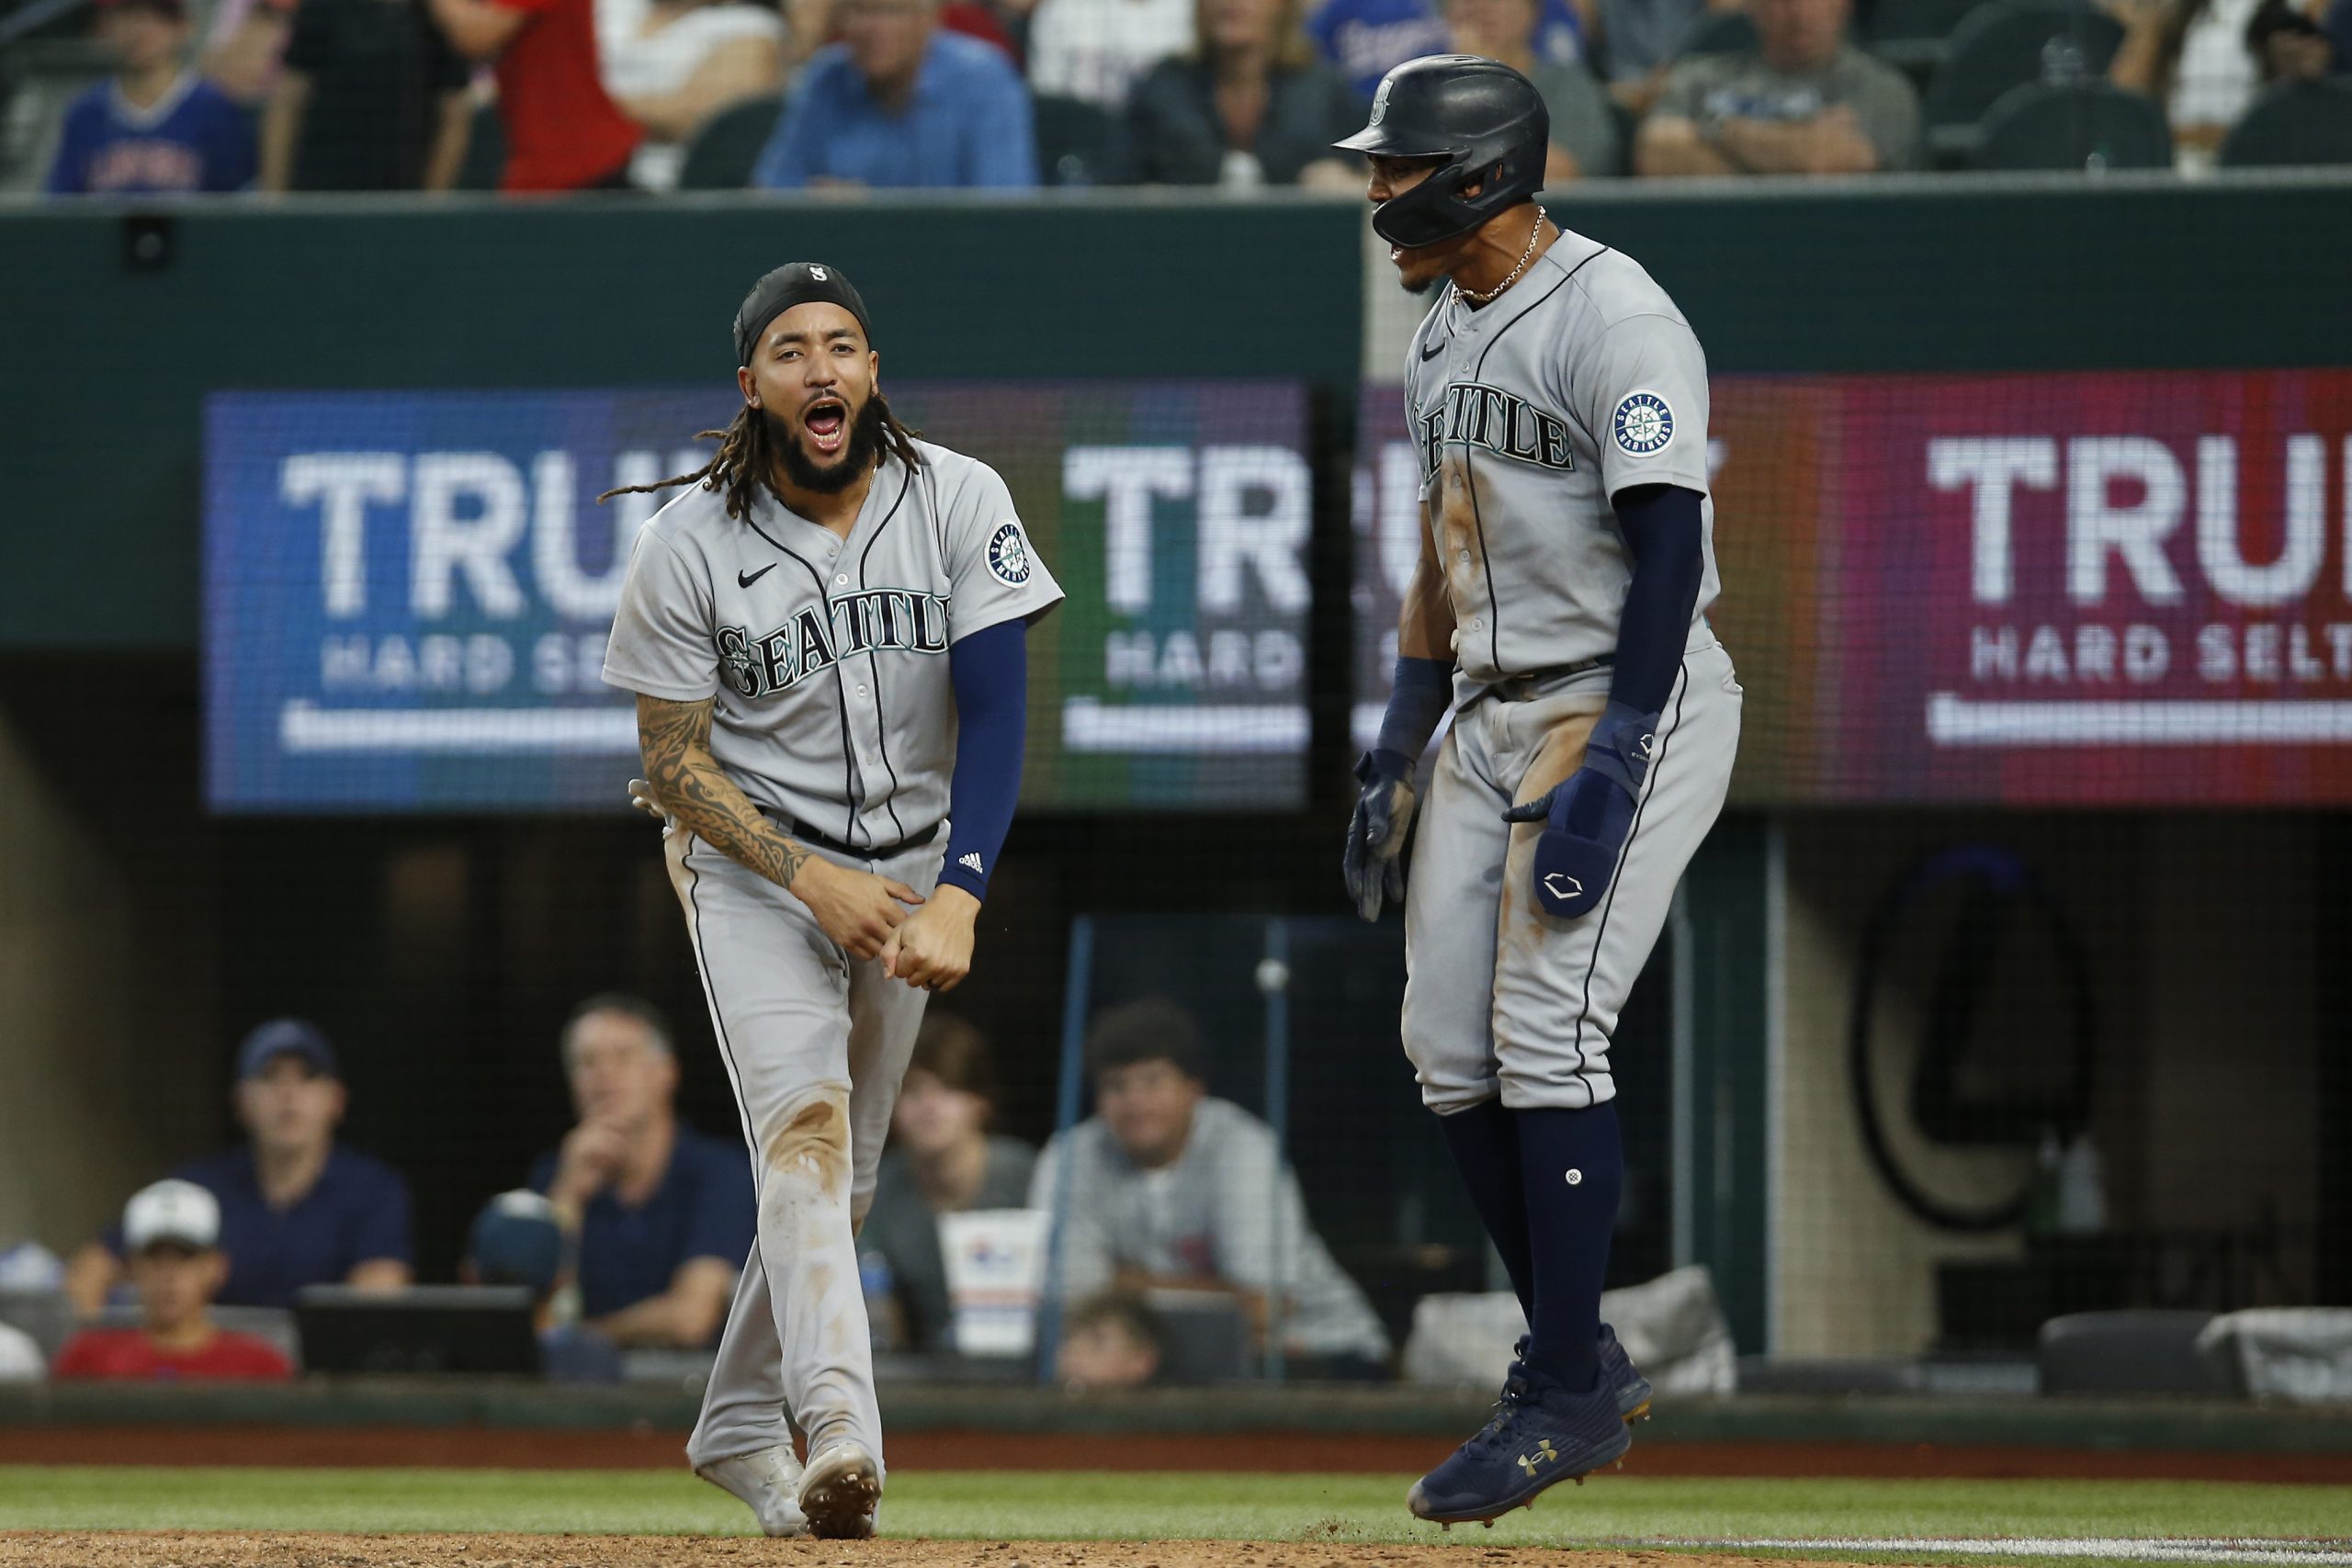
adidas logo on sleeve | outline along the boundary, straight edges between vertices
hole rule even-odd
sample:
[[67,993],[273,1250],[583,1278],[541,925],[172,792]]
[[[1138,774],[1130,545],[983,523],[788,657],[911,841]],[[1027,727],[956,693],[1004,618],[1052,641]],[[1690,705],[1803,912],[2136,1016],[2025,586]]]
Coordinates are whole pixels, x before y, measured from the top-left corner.
[[982,859],[977,852],[970,852],[959,859],[957,863],[976,874],[985,874]]

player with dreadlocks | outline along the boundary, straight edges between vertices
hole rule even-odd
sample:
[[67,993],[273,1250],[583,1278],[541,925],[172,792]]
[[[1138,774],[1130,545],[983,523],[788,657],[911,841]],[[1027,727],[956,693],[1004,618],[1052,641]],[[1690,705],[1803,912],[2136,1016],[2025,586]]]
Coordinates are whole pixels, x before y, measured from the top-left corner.
[[871,1201],[879,1155],[929,991],[952,988],[970,968],[976,919],[1018,795],[1025,722],[1025,627],[1062,597],[1029,545],[1004,482],[986,465],[918,438],[889,412],[864,300],[836,267],[801,262],[763,276],[734,321],[741,408],[707,468],[645,489],[684,487],[638,534],[613,630],[604,679],[635,694],[645,775],[631,795],[665,821],[663,842],[750,1146],[759,1224],[687,1452],[697,1472],[747,1502],[769,1535],[868,1536],[886,1472],[854,1235]]

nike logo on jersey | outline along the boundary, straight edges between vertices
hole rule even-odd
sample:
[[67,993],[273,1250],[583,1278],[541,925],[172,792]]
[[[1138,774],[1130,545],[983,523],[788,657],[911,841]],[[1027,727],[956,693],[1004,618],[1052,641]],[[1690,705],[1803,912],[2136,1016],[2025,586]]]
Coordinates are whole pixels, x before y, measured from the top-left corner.
[[1419,351],[1419,359],[1425,363],[1433,358],[1442,352],[1446,345],[1443,340],[1428,341]]
[[957,863],[976,874],[984,874],[982,859],[975,851],[960,858]]
[[739,589],[747,589],[768,572],[774,570],[776,563],[771,562],[769,565],[752,572],[738,571]]
[[1424,477],[1435,476],[1444,446],[1461,445],[1481,447],[1504,457],[1561,470],[1576,468],[1566,421],[1504,389],[1472,382],[1450,386],[1438,404],[1420,416],[1419,444]]
[[944,654],[948,646],[948,596],[899,589],[873,589],[809,603],[770,633],[755,637],[741,626],[721,626],[714,636],[721,673],[730,687],[745,698],[758,698],[784,691],[804,678],[859,654],[879,650],[902,650],[926,655]]

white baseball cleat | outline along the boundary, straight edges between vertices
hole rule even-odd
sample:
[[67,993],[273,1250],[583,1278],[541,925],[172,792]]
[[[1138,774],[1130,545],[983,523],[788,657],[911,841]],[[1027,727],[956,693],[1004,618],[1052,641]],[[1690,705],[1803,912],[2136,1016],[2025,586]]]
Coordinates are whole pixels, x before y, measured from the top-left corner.
[[697,1468],[696,1474],[739,1498],[752,1509],[765,1535],[777,1538],[800,1537],[809,1533],[809,1523],[797,1500],[803,1471],[788,1443],[717,1461]]
[[881,1486],[879,1466],[860,1444],[846,1440],[831,1445],[811,1458],[800,1480],[797,1495],[798,1509],[806,1517],[809,1534],[820,1539],[865,1539],[873,1535]]

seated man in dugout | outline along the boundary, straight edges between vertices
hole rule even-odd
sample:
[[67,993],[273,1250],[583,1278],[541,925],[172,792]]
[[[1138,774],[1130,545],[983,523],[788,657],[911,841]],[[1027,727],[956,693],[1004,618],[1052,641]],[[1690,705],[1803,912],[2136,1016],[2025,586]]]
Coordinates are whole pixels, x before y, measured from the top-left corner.
[[1198,1030],[1188,1014],[1170,1001],[1153,998],[1114,1010],[1098,1019],[1087,1046],[1098,1112],[1045,1149],[1030,1190],[1031,1208],[1061,1208],[1060,1295],[1080,1303],[1108,1289],[1220,1291],[1235,1297],[1261,1341],[1277,1320],[1283,1350],[1297,1376],[1385,1377],[1389,1348],[1384,1329],[1360,1289],[1338,1266],[1312,1227],[1295,1175],[1280,1158],[1272,1128],[1239,1107],[1206,1093]]
[[[224,1305],[290,1308],[303,1286],[340,1282],[364,1289],[399,1290],[413,1279],[412,1203],[406,1180],[389,1165],[338,1143],[334,1134],[349,1103],[334,1048],[315,1024],[291,1018],[267,1021],[249,1032],[239,1050],[233,1107],[249,1144],[185,1163],[172,1174],[209,1191],[219,1205],[220,1243],[229,1269],[217,1298]],[[124,1238],[119,1228],[78,1251],[68,1269],[65,1290],[82,1316],[96,1314],[123,1278]]]
[[674,1107],[678,1068],[667,1023],[650,1003],[617,992],[591,997],[577,1007],[561,1032],[562,1059],[579,1121],[560,1145],[535,1162],[529,1186],[548,1198],[559,1224],[571,1240],[580,1318],[614,1342],[624,1347],[702,1348],[715,1341],[753,1239],[756,1215],[751,1170],[741,1141],[708,1137],[681,1121]]
[[1917,94],[1902,73],[1845,41],[1852,0],[1752,0],[1747,7],[1757,28],[1758,48],[1747,53],[1690,57],[1672,67],[1635,141],[1634,168],[1642,175],[1847,175],[1914,168],[1918,163],[1921,115]]
[[292,1375],[291,1364],[277,1348],[259,1337],[219,1328],[209,1312],[232,1269],[232,1260],[220,1249],[223,1213],[210,1191],[187,1180],[165,1179],[140,1190],[126,1207],[120,1230],[141,1318],[137,1327],[82,1329],[61,1348],[53,1371],[58,1380],[284,1381]]

